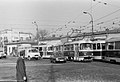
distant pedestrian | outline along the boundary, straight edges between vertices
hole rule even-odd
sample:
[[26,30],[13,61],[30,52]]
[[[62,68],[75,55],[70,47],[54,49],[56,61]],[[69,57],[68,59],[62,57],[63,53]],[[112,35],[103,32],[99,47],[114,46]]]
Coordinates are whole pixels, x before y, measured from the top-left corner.
[[20,52],[20,56],[17,60],[16,69],[16,76],[17,82],[27,82],[26,69],[24,59],[24,55],[25,57],[24,51],[22,51]]

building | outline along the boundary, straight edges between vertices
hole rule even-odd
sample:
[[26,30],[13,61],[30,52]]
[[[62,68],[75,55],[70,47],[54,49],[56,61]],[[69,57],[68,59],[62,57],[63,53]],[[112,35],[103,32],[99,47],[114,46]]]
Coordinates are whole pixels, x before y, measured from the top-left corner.
[[19,42],[15,42],[7,43],[5,44],[6,50],[5,51],[7,55],[16,56],[18,56],[20,51],[23,50],[28,49],[26,48],[31,48],[33,44],[34,45],[38,43],[31,41],[21,41]]
[[33,35],[32,33],[19,32],[11,29],[6,29],[1,31],[0,32],[0,42],[5,42],[9,43],[14,42],[23,41],[32,40],[34,36]]
[[33,36],[34,37],[32,33],[19,32],[19,37],[20,41],[26,41],[33,40]]

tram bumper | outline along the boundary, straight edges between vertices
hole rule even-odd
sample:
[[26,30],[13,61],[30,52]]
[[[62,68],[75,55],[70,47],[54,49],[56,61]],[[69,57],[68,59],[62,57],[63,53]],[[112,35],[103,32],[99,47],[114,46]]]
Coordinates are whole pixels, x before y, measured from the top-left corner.
[[93,57],[91,56],[87,56],[85,57],[84,57],[83,61],[87,61],[85,62],[89,61],[93,61]]

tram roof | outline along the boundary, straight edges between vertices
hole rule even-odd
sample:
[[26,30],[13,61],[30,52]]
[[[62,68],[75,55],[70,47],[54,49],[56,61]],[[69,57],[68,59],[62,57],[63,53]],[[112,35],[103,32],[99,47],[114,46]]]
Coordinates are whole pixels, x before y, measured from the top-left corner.
[[48,45],[32,45],[32,47],[46,47]]
[[92,41],[88,40],[78,40],[80,41],[75,41],[66,43],[66,44],[70,44],[81,43],[92,43]]
[[64,44],[60,41],[52,41],[50,42],[49,43],[48,41],[47,46],[53,46],[62,45]]
[[98,41],[93,41],[93,43],[105,43],[107,41],[103,40],[96,40]]
[[106,40],[106,42],[115,42],[120,41],[120,37],[113,37],[111,38]]

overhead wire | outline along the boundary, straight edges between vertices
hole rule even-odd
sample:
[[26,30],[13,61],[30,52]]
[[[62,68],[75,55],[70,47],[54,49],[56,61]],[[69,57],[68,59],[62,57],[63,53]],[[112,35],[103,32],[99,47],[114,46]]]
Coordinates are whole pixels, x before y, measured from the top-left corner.
[[[94,27],[98,26],[99,25],[103,25],[104,24],[112,21],[114,22],[116,22],[112,20],[115,20],[120,18],[120,17],[115,17],[115,18],[108,20],[100,22],[94,25]],[[103,26],[105,27],[112,26],[110,25],[106,25],[108,26]],[[87,27],[90,28],[92,26]],[[101,29],[101,26],[100,27]]]
[[[91,12],[92,12],[92,8],[95,6],[96,6],[100,3],[102,2],[98,1],[94,6],[91,6],[90,10],[91,8]],[[86,26],[90,25],[90,21],[89,23],[83,26],[83,27],[87,27],[84,29],[88,28],[90,28]],[[95,1],[97,0],[92,0]],[[94,20],[93,22],[95,22]],[[106,6],[106,3],[105,4]]]
[[95,22],[102,19],[111,15],[119,11],[120,11],[120,9],[119,9],[115,10],[115,11],[108,14],[99,18],[100,19],[97,19],[93,22]]
[[[77,16],[72,20],[67,22],[67,24],[65,24],[65,28],[68,26],[66,25],[72,23],[70,22],[75,23],[74,19],[75,20],[82,15],[83,15],[83,11],[81,14]],[[93,5],[88,9],[87,10],[87,11],[98,5],[98,3],[94,5]],[[89,25],[89,24],[88,23],[88,25]],[[62,26],[62,28],[63,28],[63,27]],[[56,29],[56,31],[57,31],[57,30]]]
[[[120,9],[119,9],[115,10],[115,11],[108,14],[99,18],[100,19],[96,19],[95,21],[92,22],[96,22],[100,20],[113,14],[119,11],[120,11]],[[109,5],[107,4],[109,3],[99,2],[97,3],[104,3],[105,5]],[[90,24],[85,25],[88,26]],[[110,5],[112,5],[112,4],[108,4]],[[115,6],[115,5],[114,4],[114,6]],[[117,7],[118,7],[118,6],[117,5]],[[119,6],[119,8],[120,8],[120,7]],[[90,25],[90,27],[91,27],[91,26]]]
[[[59,29],[67,28],[67,25],[71,23],[75,23],[75,20],[80,17],[80,16],[83,15],[83,13],[80,14],[80,15],[76,16],[73,20],[69,21],[64,25],[63,26],[57,29],[54,32],[57,32]],[[100,18],[95,20],[94,22],[98,21],[99,20],[103,19],[103,18],[107,17],[117,12],[120,11],[120,9],[117,10],[108,14],[104,16],[99,18]],[[91,6],[89,9],[86,10],[88,11],[99,4],[99,3],[102,3],[106,5],[108,5],[108,3],[99,1],[96,4]],[[82,26],[83,29],[80,30],[84,30],[86,26],[86,28],[89,28],[89,27],[87,27],[88,25],[90,25],[90,23],[87,24],[87,25]],[[112,4],[109,4],[110,5],[112,6]],[[95,1],[95,0],[94,0]],[[115,6],[115,5],[114,5]],[[48,25],[49,26],[49,25]],[[56,25],[57,26],[57,25]],[[91,27],[91,26],[90,26]],[[83,28],[84,27],[84,28]],[[52,33],[53,33],[53,32]]]

